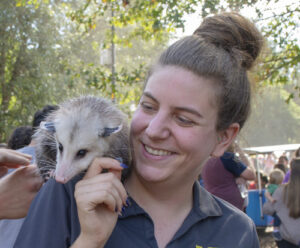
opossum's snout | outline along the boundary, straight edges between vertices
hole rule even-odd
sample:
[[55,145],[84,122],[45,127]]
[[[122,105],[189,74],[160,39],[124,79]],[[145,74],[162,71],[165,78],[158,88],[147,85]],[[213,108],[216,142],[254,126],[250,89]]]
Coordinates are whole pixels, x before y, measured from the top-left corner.
[[58,182],[63,184],[67,183],[70,179],[68,179],[65,177],[59,175],[55,175],[55,180]]
[[65,184],[66,183],[75,176],[75,175],[79,173],[73,168],[71,164],[67,164],[66,163],[62,164],[58,164],[55,173],[55,179],[57,182]]

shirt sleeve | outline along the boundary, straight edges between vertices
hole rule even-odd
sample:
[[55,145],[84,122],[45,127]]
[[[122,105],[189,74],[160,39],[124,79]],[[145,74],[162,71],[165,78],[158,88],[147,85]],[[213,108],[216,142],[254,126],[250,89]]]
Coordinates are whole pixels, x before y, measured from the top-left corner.
[[226,170],[230,171],[231,173],[237,177],[239,177],[247,167],[246,166],[246,165],[239,160],[233,153],[225,152],[223,156],[220,158]]
[[44,184],[32,203],[28,214],[22,226],[14,246],[14,248],[61,248],[69,247],[74,240],[78,236],[80,227],[77,215],[77,211],[75,201],[73,195],[74,189],[74,185],[70,182],[71,185],[66,185],[60,184],[51,179],[45,184]]

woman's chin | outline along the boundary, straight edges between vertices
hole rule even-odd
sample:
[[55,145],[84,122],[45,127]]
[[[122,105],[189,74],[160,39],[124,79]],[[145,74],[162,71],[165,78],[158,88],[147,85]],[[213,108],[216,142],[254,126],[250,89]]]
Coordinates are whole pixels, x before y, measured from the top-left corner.
[[139,177],[143,179],[142,180],[149,182],[160,182],[166,179],[167,175],[166,176],[162,169],[151,167],[153,168],[139,168],[137,172]]

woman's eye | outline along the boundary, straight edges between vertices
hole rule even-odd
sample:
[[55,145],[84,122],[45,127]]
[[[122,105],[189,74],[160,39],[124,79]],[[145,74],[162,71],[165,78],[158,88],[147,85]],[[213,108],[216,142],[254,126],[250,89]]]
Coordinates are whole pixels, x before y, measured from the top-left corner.
[[193,126],[195,124],[194,121],[193,121],[182,116],[176,116],[176,119],[180,125],[187,126]]
[[76,155],[77,158],[82,158],[86,155],[87,151],[86,149],[82,149],[78,151]]
[[143,109],[149,111],[154,110],[154,106],[152,104],[144,102],[140,102],[142,103],[140,104]]
[[63,146],[60,142],[59,145],[59,150],[61,154],[63,151]]

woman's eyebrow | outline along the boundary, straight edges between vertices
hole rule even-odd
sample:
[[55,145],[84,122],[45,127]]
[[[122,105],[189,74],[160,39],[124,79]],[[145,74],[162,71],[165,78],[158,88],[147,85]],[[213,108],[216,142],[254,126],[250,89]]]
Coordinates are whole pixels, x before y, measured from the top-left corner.
[[158,100],[149,92],[143,92],[143,96],[145,96],[152,99],[153,101],[158,102]]
[[[199,118],[203,118],[203,115],[202,115],[196,110],[192,108],[186,107],[178,107],[180,106],[173,108],[176,109],[178,111],[182,111],[190,113],[195,115],[199,117]],[[158,100],[149,92],[144,92],[143,95],[144,96],[149,98],[156,102],[158,102]]]
[[202,116],[199,112],[192,108],[186,107],[175,107],[176,110],[181,111],[187,112],[195,115],[199,117],[199,118],[203,118],[203,114]]

